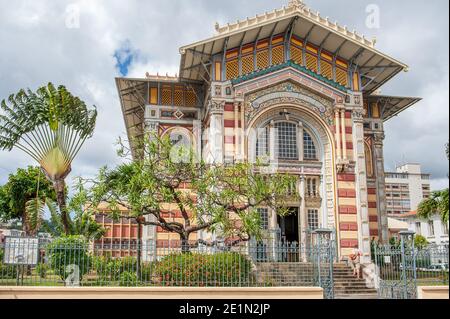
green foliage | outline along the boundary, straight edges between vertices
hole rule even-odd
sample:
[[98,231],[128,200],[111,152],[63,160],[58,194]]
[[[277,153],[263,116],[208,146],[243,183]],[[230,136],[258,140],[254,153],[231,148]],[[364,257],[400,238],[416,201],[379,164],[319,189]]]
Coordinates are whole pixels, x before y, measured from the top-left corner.
[[133,257],[115,258],[106,257],[102,256],[94,256],[93,259],[93,267],[100,278],[104,281],[119,281],[123,273],[137,273],[137,259]]
[[22,220],[25,230],[28,234],[35,232],[38,230],[42,220],[42,212],[37,205],[34,211],[31,209],[32,201],[44,201],[48,199],[52,200],[56,200],[56,194],[51,183],[47,180],[45,176],[38,167],[29,166],[27,169],[18,169],[16,173],[10,175],[7,183],[2,187],[0,187],[0,218],[4,221],[9,221],[14,219],[18,219]]
[[12,265],[7,265],[3,264],[4,252],[4,251],[1,247],[0,249],[0,279],[12,279],[16,278],[17,274],[17,267]]
[[[84,102],[79,98],[73,95],[63,86],[56,87],[50,82],[48,85],[40,88],[35,92],[21,89],[17,94],[11,94],[7,101],[3,100],[0,105],[0,150],[9,151],[15,147],[23,151],[37,162],[45,173],[46,177],[52,182],[57,194],[57,200],[59,207],[66,236],[70,234],[69,225],[69,213],[66,208],[66,198],[65,179],[71,171],[71,166],[74,159],[87,139],[93,136],[97,115],[97,109],[89,110]],[[35,208],[41,203],[36,200],[34,207]],[[34,212],[39,212],[39,209],[33,209]]]
[[401,240],[398,239],[394,237],[391,237],[389,241],[389,245],[392,247],[390,248],[397,249],[401,247]]
[[[119,153],[126,159],[125,163],[113,169],[103,168],[94,180],[80,180],[73,200],[81,207],[95,214],[100,203],[108,203],[114,219],[122,218],[123,208],[129,211],[128,218],[133,218],[141,224],[160,227],[168,232],[178,234],[183,242],[187,242],[191,234],[203,231],[214,233],[223,238],[237,238],[237,241],[247,241],[252,237],[261,239],[261,219],[257,211],[258,206],[272,208],[281,215],[287,214],[287,209],[283,208],[295,177],[285,174],[271,172],[265,173],[266,166],[245,162],[227,165],[210,164],[197,160],[193,151],[187,153],[179,148],[174,148],[173,142],[166,138],[152,137],[141,144],[137,143],[137,148],[142,156],[137,156],[130,162],[126,156],[130,155],[122,144]],[[166,203],[175,203],[174,211],[182,212],[183,222],[170,222],[163,217],[168,213]],[[145,221],[144,216],[153,216],[153,222]],[[190,193],[182,189],[182,185],[189,185]],[[181,151],[184,161],[176,160]],[[289,200],[297,199],[299,194],[294,194]]]
[[50,268],[64,280],[73,272],[68,267],[69,265],[73,265],[77,266],[79,270],[80,280],[81,281],[84,275],[89,272],[91,262],[91,258],[88,253],[88,248],[87,244],[83,238],[78,236],[68,236],[59,238],[53,241],[47,248]]
[[82,100],[74,96],[63,86],[56,87],[51,83],[40,88],[36,92],[21,89],[17,94],[10,95],[9,100],[3,100],[0,105],[0,150],[10,151],[14,146],[25,152],[38,162],[47,173],[48,177],[52,180],[65,177],[70,169],[71,163],[86,139],[92,136],[95,126],[97,114],[96,108],[90,111]]
[[433,192],[429,198],[420,203],[418,210],[418,216],[424,219],[430,219],[437,214],[439,214],[444,222],[449,223],[449,189],[445,189],[445,190]]
[[185,286],[208,287],[222,286],[229,287],[239,285],[245,285],[249,283],[251,272],[251,263],[246,256],[235,253],[222,253],[210,255],[202,254],[192,254],[174,254],[166,257],[157,264],[155,268],[155,275],[159,278],[160,282],[163,286]]
[[0,263],[0,273],[1,277],[0,279],[13,279],[17,278],[17,266],[11,265],[6,265],[1,262]]
[[36,267],[35,271],[36,271],[40,278],[45,279],[47,278],[48,270],[49,272],[50,268],[48,264],[44,263],[39,263]]
[[123,287],[134,287],[138,286],[138,278],[136,273],[134,272],[129,272],[127,271],[120,274],[119,283],[120,286]]
[[416,248],[421,249],[422,249],[426,248],[429,244],[429,243],[425,237],[421,235],[416,235],[414,240],[414,244]]
[[[434,192],[431,194],[430,198],[426,199],[419,205],[418,212],[418,216],[424,219],[431,219],[434,215],[439,214],[441,218],[444,223],[449,223],[449,188],[443,190]],[[447,159],[450,159],[450,144],[447,142],[445,151],[446,153]]]

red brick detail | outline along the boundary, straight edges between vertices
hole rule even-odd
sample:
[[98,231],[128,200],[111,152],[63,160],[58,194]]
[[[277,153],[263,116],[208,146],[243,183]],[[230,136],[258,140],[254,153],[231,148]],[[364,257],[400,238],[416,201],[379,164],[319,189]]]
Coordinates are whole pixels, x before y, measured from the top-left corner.
[[357,248],[359,247],[359,243],[358,240],[350,239],[342,239],[341,242],[341,248]]
[[346,134],[352,134],[353,132],[353,128],[351,127],[346,127]]
[[235,144],[235,137],[233,136],[225,136],[224,140],[225,144]]
[[180,248],[181,246],[181,241],[179,240],[170,240],[172,241],[166,240],[157,240],[156,245],[157,248]]
[[338,174],[337,179],[338,177],[338,181],[355,182],[356,180],[356,175],[354,174]]
[[343,231],[358,231],[358,227],[357,223],[341,223],[340,226],[340,230]]
[[372,208],[377,208],[378,207],[377,202],[369,202],[368,205],[368,207],[374,209]]
[[163,229],[162,227],[158,226],[157,229],[157,233],[169,233],[169,231]]
[[347,149],[349,150],[353,150],[353,142],[347,142],[346,145]]
[[347,119],[351,119],[352,117],[352,112],[350,111],[346,111],[345,114],[345,118]]
[[[183,218],[181,211],[174,211],[176,210],[169,212],[165,212],[161,214],[162,217],[166,219],[171,218]],[[188,216],[191,217],[192,217],[192,213],[188,213]]]
[[368,190],[368,194],[371,195],[376,195],[377,194],[377,190],[374,188],[369,188]]
[[339,189],[338,192],[338,196],[342,198],[356,198],[356,191],[351,189]]
[[357,214],[357,207],[355,206],[340,206],[339,209],[339,213],[342,214]]
[[[227,128],[235,128],[235,120],[224,120],[224,127]],[[241,127],[241,121],[238,122],[239,127]]]
[[378,216],[374,216],[376,215],[372,216],[369,216],[369,221],[372,222],[378,222]]
[[375,237],[379,236],[379,230],[377,229],[370,229],[370,236],[375,236]]
[[227,104],[229,103],[225,104],[224,109],[224,111],[229,112],[234,112],[234,105],[232,104]]

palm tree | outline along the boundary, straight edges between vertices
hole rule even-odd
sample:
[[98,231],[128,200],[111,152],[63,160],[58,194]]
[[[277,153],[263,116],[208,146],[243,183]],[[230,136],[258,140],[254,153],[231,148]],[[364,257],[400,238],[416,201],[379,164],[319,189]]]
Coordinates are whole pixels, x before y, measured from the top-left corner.
[[[424,219],[429,219],[438,213],[441,217],[443,222],[448,223],[449,221],[449,188],[442,190],[433,192],[430,198],[426,199],[420,203],[418,210],[418,216]],[[445,150],[447,159],[450,159],[450,147],[448,142]]]
[[30,90],[21,90],[15,95],[11,95],[7,101],[3,100],[0,105],[3,114],[0,113],[0,150],[10,151],[15,147],[21,150],[38,162],[46,176],[53,184],[57,197],[57,201],[61,214],[63,227],[66,234],[70,234],[70,217],[66,205],[66,188],[65,179],[71,171],[71,164],[86,140],[92,136],[95,126],[97,115],[96,107],[90,111],[82,100],[74,96],[63,86],[56,87],[50,82],[48,85],[40,88],[35,93]]
[[439,214],[441,217],[443,222],[447,223],[449,220],[449,189],[445,189],[445,190],[433,192],[430,198],[426,199],[420,203],[418,210],[418,214],[420,218],[427,219],[431,219],[434,215]]
[[[97,240],[103,237],[106,231],[102,226],[95,221],[95,217],[92,213],[85,211],[80,212],[76,212],[73,222],[69,216],[70,233],[73,235],[82,236],[88,241]],[[41,211],[41,213],[33,211],[29,213],[32,216],[43,214],[45,205],[50,213],[50,221],[42,221],[42,228],[54,237],[59,237],[64,235],[65,230],[57,207],[53,201],[48,200],[39,204]],[[37,206],[32,205],[31,209]]]

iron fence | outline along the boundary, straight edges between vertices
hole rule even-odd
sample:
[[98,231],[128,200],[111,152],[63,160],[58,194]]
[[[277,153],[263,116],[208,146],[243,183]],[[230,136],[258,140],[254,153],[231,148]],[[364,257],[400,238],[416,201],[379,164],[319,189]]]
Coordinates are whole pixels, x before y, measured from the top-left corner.
[[377,267],[379,297],[383,299],[417,299],[417,286],[449,286],[449,245],[428,245],[425,247],[414,247],[414,234],[410,233],[404,233],[400,243],[396,245],[385,245],[375,247],[375,263]]
[[298,286],[324,286],[327,299],[333,297],[332,282],[334,246],[328,246],[326,240],[307,246],[280,241],[245,242],[233,247],[222,244],[214,246],[207,246],[190,243],[183,248],[178,241],[166,244],[148,243],[127,245],[127,253],[132,251],[137,253],[133,256],[114,257],[111,253],[101,250],[93,244],[77,240],[68,242],[56,241],[49,243],[21,239],[6,241],[0,248],[0,286],[52,286],[149,287],[168,287],[172,286],[187,287],[275,287]]

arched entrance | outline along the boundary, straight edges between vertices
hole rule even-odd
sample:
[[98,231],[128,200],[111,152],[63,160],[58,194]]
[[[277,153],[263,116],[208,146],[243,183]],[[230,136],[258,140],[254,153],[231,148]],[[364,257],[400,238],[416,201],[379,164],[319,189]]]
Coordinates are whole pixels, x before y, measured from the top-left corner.
[[333,135],[327,124],[314,111],[307,107],[299,104],[277,104],[261,111],[249,124],[246,137],[247,158],[251,161],[264,161],[277,171],[291,174],[297,177],[295,189],[300,196],[300,201],[288,203],[291,214],[286,217],[276,216],[276,212],[268,211],[269,230],[272,235],[277,234],[279,240],[291,242],[298,242],[303,248],[309,244],[309,234],[313,231],[320,228],[337,229],[336,206],[336,193],[335,148]]

